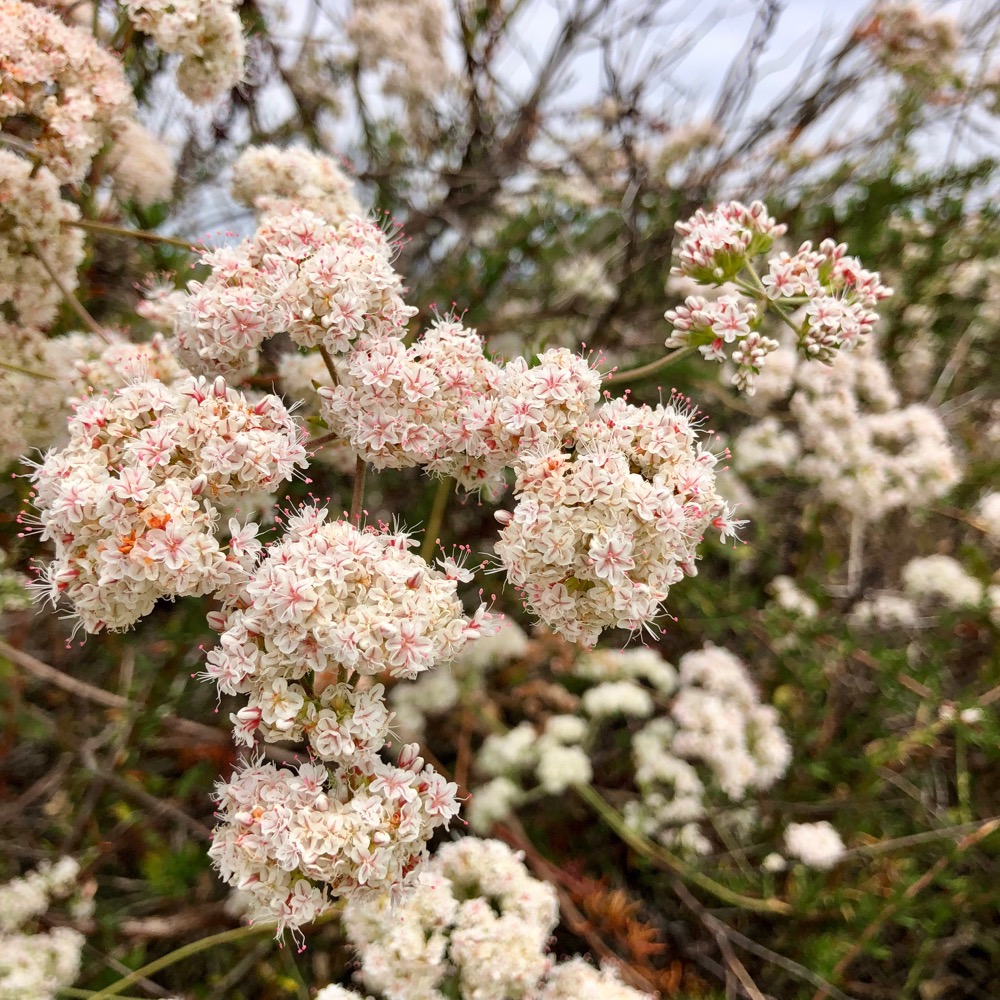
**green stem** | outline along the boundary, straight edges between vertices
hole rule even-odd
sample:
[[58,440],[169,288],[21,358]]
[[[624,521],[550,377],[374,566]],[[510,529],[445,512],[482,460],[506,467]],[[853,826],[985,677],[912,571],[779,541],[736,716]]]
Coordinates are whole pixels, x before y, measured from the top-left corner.
[[187,241],[162,235],[144,230],[138,230],[117,226],[112,224],[80,219],[81,220],[62,220],[61,224],[65,227],[79,228],[84,230],[133,239],[145,242],[162,244],[179,248],[192,252],[199,252],[202,248]]
[[0,369],[7,370],[15,373],[24,375],[29,377],[52,381],[59,381],[58,377],[35,371],[0,361]]
[[617,385],[623,382],[632,382],[647,378],[658,373],[682,359],[693,351],[694,347],[689,345],[678,349],[653,362],[636,368],[622,372],[611,371],[603,376]]
[[[72,998],[81,998],[81,1000],[87,1000],[97,995],[96,991],[73,987],[63,987],[57,991],[58,996]],[[146,1000],[146,998],[137,997],[126,995],[119,995],[119,1000]]]
[[359,526],[363,507],[364,492],[367,467],[364,458],[357,456],[350,514],[350,520],[353,525]]
[[251,926],[245,926],[216,934],[185,945],[150,963],[133,972],[100,991],[89,994],[91,1000],[105,1000],[110,997],[119,996],[122,991],[139,980],[152,975],[168,967],[216,946],[240,941],[267,932],[273,932],[276,925],[269,922],[260,922]]
[[590,785],[578,785],[575,789],[582,799],[595,810],[613,831],[634,850],[673,872],[683,879],[704,890],[723,902],[750,911],[783,915],[789,915],[794,911],[788,903],[774,898],[764,899],[746,896],[729,889],[707,876],[628,826],[621,815]]
[[972,820],[970,775],[967,763],[967,749],[966,736],[963,725],[961,722],[956,728],[955,735],[956,785],[959,810],[959,818],[964,824]]
[[420,551],[420,555],[425,561],[430,562],[440,531],[446,509],[455,481],[449,477],[444,477],[438,483]]

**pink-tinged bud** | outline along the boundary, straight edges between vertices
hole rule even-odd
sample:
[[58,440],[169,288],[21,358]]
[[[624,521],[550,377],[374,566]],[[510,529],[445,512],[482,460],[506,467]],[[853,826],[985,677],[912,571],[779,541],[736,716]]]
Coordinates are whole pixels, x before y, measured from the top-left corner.
[[419,754],[419,744],[414,743],[404,745],[400,751],[397,764],[401,769],[410,770],[417,774],[423,767],[424,763],[423,759]]
[[208,484],[208,480],[206,474],[200,474],[191,482],[190,486],[191,492],[193,496],[199,496],[206,488]]
[[237,719],[245,726],[255,728],[258,726],[262,715],[262,711],[260,707],[250,706],[245,706],[239,710],[236,714]]
[[406,580],[406,586],[410,589],[415,589],[420,586],[424,578],[424,572],[418,569],[413,575]]
[[217,376],[213,384],[213,394],[218,398],[222,399],[226,398],[228,390],[225,379],[221,376]]
[[206,618],[208,625],[213,631],[220,632],[224,631],[227,626],[228,617],[225,613],[218,611],[212,611],[207,614]]
[[265,397],[257,403],[254,409],[254,414],[261,415],[270,412],[273,406],[272,397]]
[[511,512],[506,510],[499,510],[494,513],[495,520],[501,525],[506,526],[510,524],[513,516]]

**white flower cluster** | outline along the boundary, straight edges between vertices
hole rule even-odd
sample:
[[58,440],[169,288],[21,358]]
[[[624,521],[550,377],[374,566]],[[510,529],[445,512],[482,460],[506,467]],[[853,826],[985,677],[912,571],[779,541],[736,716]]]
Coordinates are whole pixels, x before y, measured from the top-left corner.
[[30,161],[0,148],[0,309],[9,310],[23,326],[44,327],[54,319],[63,294],[38,255],[42,254],[63,285],[72,291],[77,285],[76,271],[84,256],[83,232],[61,224],[79,219],[78,207],[61,199],[58,179],[44,166],[35,169]]
[[147,207],[170,199],[175,179],[175,170],[170,151],[159,138],[139,122],[132,120],[124,125],[111,152],[109,166],[114,179],[116,193],[122,198],[134,200],[140,206]]
[[818,483],[824,498],[871,521],[898,507],[922,507],[944,494],[959,480],[958,464],[942,420],[932,408],[919,403],[901,407],[885,366],[871,349],[839,354],[831,366],[809,363],[798,366],[797,389],[789,405],[797,423],[804,454],[795,467],[797,473]]
[[483,399],[497,394],[500,368],[485,358],[481,339],[473,331],[452,320],[440,320],[408,349],[399,337],[364,337],[345,358],[346,370],[339,386],[320,389],[322,415],[332,430],[341,434],[356,452],[377,468],[400,468],[421,465],[438,474],[455,476],[466,489],[500,491],[506,454],[493,461],[489,441],[482,442],[485,455],[477,461],[470,456],[486,435],[474,433],[467,418],[468,411]]
[[891,593],[877,593],[857,603],[852,607],[849,616],[849,623],[856,629],[874,628],[879,629],[910,628],[915,626],[919,619],[919,612],[913,601],[905,597]]
[[771,250],[775,240],[787,231],[787,226],[775,222],[762,202],[756,201],[749,206],[736,201],[719,204],[711,213],[699,208],[690,219],[676,224],[675,228],[682,240],[676,251],[677,262],[671,273],[687,275],[701,284],[710,285],[720,284],[736,277],[745,267],[748,259]]
[[59,183],[78,183],[83,180],[95,155],[116,136],[134,111],[132,91],[117,60],[98,46],[89,32],[65,25],[59,17],[20,0],[1,0],[0,5],[0,66],[4,66],[0,83],[0,125],[17,136],[17,127],[27,126],[32,147]]
[[356,0],[353,11],[346,24],[347,36],[357,49],[358,62],[363,70],[381,73],[383,92],[400,98],[414,108],[430,103],[445,90],[451,74],[444,56],[444,27],[447,23],[446,9],[441,0]]
[[365,987],[381,992],[390,1000],[441,1000],[448,995],[487,1000],[519,1000],[530,996],[552,965],[545,948],[558,919],[558,904],[554,888],[531,877],[518,856],[500,841],[465,838],[441,846],[420,874],[413,889],[393,908],[388,900],[350,901],[344,911],[344,928],[361,961],[359,977]]
[[770,588],[774,595],[776,604],[784,610],[807,619],[814,619],[818,616],[819,608],[815,600],[801,590],[792,578],[785,576],[778,576],[771,581]]
[[671,586],[695,571],[696,548],[706,528],[717,526],[724,538],[738,527],[715,488],[716,456],[701,445],[693,413],[682,405],[633,406],[620,399],[611,401],[576,431],[574,453],[543,441],[518,458],[516,488],[517,503],[513,512],[501,511],[495,516],[504,526],[495,548],[510,581],[522,594],[528,607],[549,627],[570,640],[592,647],[605,626],[639,630],[654,622]]
[[247,705],[232,716],[237,740],[307,740],[315,757],[330,764],[303,765],[298,774],[258,763],[244,768],[218,792],[223,816],[211,854],[226,881],[253,893],[259,907],[293,930],[322,912],[334,897],[399,890],[426,854],[426,840],[458,812],[457,788],[416,757],[416,743],[403,748],[397,767],[380,760],[391,722],[382,684],[367,680],[380,675],[412,678],[453,658],[466,643],[494,629],[493,617],[481,605],[472,618],[466,617],[456,594],[457,581],[468,576],[452,560],[443,560],[444,573],[433,569],[409,549],[416,543],[400,532],[359,530],[345,521],[326,522],[327,511],[308,506],[288,518],[282,540],[271,547],[242,588],[229,593],[226,611],[210,617],[222,633],[219,646],[208,654],[206,675],[225,693],[249,694]]
[[366,338],[345,358],[347,371],[340,386],[320,389],[325,422],[348,439],[355,450],[378,468],[423,465],[432,473],[453,476],[464,488],[497,496],[505,487],[504,470],[516,463],[517,455],[546,440],[562,441],[584,422],[599,398],[600,378],[584,359],[563,348],[545,351],[531,368],[522,357],[502,368],[484,357],[482,339],[455,320],[440,320],[408,349],[398,337]]
[[402,747],[397,765],[389,765],[372,753],[357,755],[351,767],[328,769],[321,764],[305,763],[296,771],[261,763],[245,763],[232,777],[216,786],[220,821],[215,830],[209,854],[225,881],[252,894],[255,909],[278,921],[278,933],[297,929],[327,911],[335,897],[397,899],[427,855],[427,840],[458,812],[457,786],[424,764],[415,744]]
[[902,570],[902,580],[905,592],[913,600],[927,604],[939,604],[952,608],[978,607],[983,601],[986,592],[982,583],[967,572],[957,560],[944,554],[924,557],[917,557],[910,560]]
[[[322,759],[347,765],[378,751],[385,743],[389,720],[381,683],[367,689],[348,686],[353,675],[414,678],[433,667],[450,662],[469,641],[494,630],[493,618],[481,605],[472,618],[466,617],[457,596],[457,581],[467,575],[448,559],[440,573],[409,550],[416,543],[405,534],[359,530],[345,521],[326,522],[327,510],[306,507],[287,520],[281,541],[271,546],[244,586],[230,595],[227,612],[212,616],[221,633],[220,644],[208,654],[206,677],[215,681],[223,694],[249,694],[248,704],[234,719],[238,736],[250,744],[256,732],[267,741],[308,738],[313,752]],[[308,688],[297,682],[312,676]]]
[[186,299],[173,320],[180,360],[193,372],[242,378],[256,370],[259,346],[270,337],[285,331],[302,347],[322,346],[333,355],[345,352],[360,335],[400,335],[416,310],[403,304],[401,283],[391,264],[393,246],[381,228],[357,216],[335,225],[302,208],[284,215],[267,215],[253,237],[238,245],[207,252],[203,259],[213,270],[206,282],[190,282]]
[[975,509],[975,523],[982,529],[993,544],[1000,545],[1000,492],[993,491],[986,494],[981,498]]
[[113,392],[130,381],[152,379],[171,382],[185,375],[160,336],[145,344],[133,344],[108,331],[103,340],[93,333],[75,333],[51,339],[31,327],[20,327],[0,322],[0,342],[5,348],[4,363],[22,370],[0,369],[0,466],[14,461],[33,448],[43,449],[60,445],[65,439],[70,408],[90,392]]
[[[710,645],[682,656],[677,671],[653,650],[596,650],[578,657],[571,673],[593,684],[582,693],[577,714],[552,715],[541,729],[526,721],[504,734],[487,737],[477,757],[477,771],[493,779],[475,790],[468,815],[473,829],[482,832],[532,798],[531,775],[549,795],[591,780],[590,748],[606,744],[599,733],[610,725],[630,730],[638,796],[625,806],[626,821],[644,834],[698,853],[708,851],[711,845],[698,824],[709,812],[713,791],[718,788],[729,805],[744,803],[749,790],[769,789],[784,773],[790,761],[790,749],[773,707],[761,704],[743,663],[727,650]],[[750,817],[730,807],[728,820],[745,826]]]
[[352,182],[331,158],[300,147],[281,148],[271,145],[247,148],[232,165],[232,193],[235,198],[263,215],[288,213],[296,208],[312,211],[331,225],[339,225],[352,216],[362,216],[362,209],[352,192]]
[[79,974],[84,937],[77,931],[65,926],[32,933],[27,926],[45,913],[52,900],[68,898],[76,889],[79,866],[72,858],[65,857],[53,865],[44,862],[35,870],[0,886],[0,1000],[52,1000],[58,991],[71,985]]
[[[780,726],[775,708],[761,703],[743,663],[728,650],[708,644],[704,649],[684,654],[679,663],[678,689],[667,717],[654,718],[634,737],[633,750],[636,767],[636,783],[642,798],[626,808],[626,821],[647,835],[701,854],[711,848],[697,824],[707,813],[705,798],[716,785],[731,803],[741,803],[749,790],[767,790],[784,774],[791,759],[790,746]],[[708,770],[706,782],[690,762],[701,762]],[[736,813],[731,818],[736,824],[747,820]]]
[[97,393],[112,393],[133,381],[157,381],[171,386],[190,375],[182,368],[162,335],[157,333],[149,342],[137,343],[125,339],[113,333],[106,334],[107,340],[102,340],[92,333],[75,333],[49,341],[51,353],[72,359],[67,377],[70,385],[72,403],[82,402],[85,396]]
[[[801,443],[795,432],[784,427],[776,417],[767,416],[752,423],[739,434],[733,446],[734,456],[733,466],[739,473],[749,473],[761,469],[771,469],[782,472],[792,471],[801,454]],[[779,350],[776,356],[785,353]]]
[[940,553],[932,556],[911,558],[903,568],[901,576],[902,592],[884,591],[868,595],[851,609],[849,621],[856,628],[909,629],[924,625],[933,624],[942,609],[971,609],[981,607],[985,602],[988,608],[1000,607],[1000,588],[985,586],[980,580],[973,576],[954,558]]
[[217,592],[243,583],[259,548],[255,526],[230,522],[231,540],[225,550],[215,536],[217,514],[213,502],[226,502],[239,494],[269,490],[306,463],[301,432],[277,397],[267,395],[254,405],[219,379],[213,384],[191,377],[171,387],[154,380],[128,384],[110,396],[91,396],[79,405],[69,425],[70,442],[64,450],[48,452],[33,474],[35,505],[42,538],[55,542],[55,559],[42,568],[38,587],[54,604],[65,597],[87,631],[126,628],[151,611],[158,598]]
[[829,363],[841,349],[851,349],[870,332],[878,318],[875,305],[892,294],[877,274],[863,269],[856,258],[846,257],[846,246],[827,240],[816,251],[808,241],[793,255],[783,252],[769,259],[767,273],[762,277],[754,270],[753,259],[768,252],[786,227],[775,223],[761,202],[753,202],[749,207],[735,201],[721,204],[712,212],[698,211],[691,219],[675,226],[683,238],[676,251],[677,263],[672,272],[695,280],[701,285],[717,287],[733,281],[733,291],[709,300],[699,295],[688,296],[683,304],[664,313],[675,330],[665,344],[674,347],[696,346],[707,360],[727,361],[727,345],[734,345],[729,356],[736,366],[731,384],[752,396],[766,358],[780,347],[778,341],[759,332],[767,310],[775,307],[790,324],[789,311],[804,307],[803,315],[795,324],[798,349],[804,356]]
[[781,471],[816,482],[823,498],[868,520],[876,520],[897,507],[919,508],[944,495],[959,479],[958,463],[944,424],[935,409],[923,404],[902,405],[887,368],[878,355],[875,345],[869,342],[849,353],[840,352],[830,365],[812,361],[798,362],[792,348],[783,346],[775,354],[777,378],[770,380],[770,361],[760,383],[767,383],[766,402],[775,403],[792,391],[789,407],[795,425],[788,427],[775,415],[764,416],[739,434],[733,444],[735,468],[742,473]]
[[839,834],[829,822],[823,821],[815,823],[789,824],[785,834],[785,847],[788,854],[799,859],[807,866],[822,870],[830,869],[839,861],[845,850],[844,844]]
[[908,78],[930,82],[940,81],[952,72],[962,39],[954,18],[945,13],[930,13],[918,2],[889,2],[878,6],[864,36],[875,49],[879,61],[887,68]]
[[245,46],[240,18],[234,7],[234,0],[125,0],[124,7],[131,22],[140,31],[151,36],[162,51],[181,55],[176,77],[179,89],[193,102],[203,104],[219,98],[236,86],[243,78]]
[[50,344],[56,344],[31,327],[9,324],[0,319],[0,342],[3,348],[3,362],[11,368],[0,368],[0,467],[5,467],[19,458],[31,448],[46,447],[56,442],[60,434],[65,434],[65,386],[58,377],[51,355]]
[[577,958],[556,965],[547,952],[548,940],[558,920],[558,902],[553,887],[530,876],[519,856],[500,841],[467,837],[441,846],[421,872],[414,887],[393,907],[387,900],[350,900],[344,912],[344,929],[360,960],[360,983],[391,1000],[581,1000],[648,1000],[648,996],[624,986],[612,973],[599,971]]
[[798,348],[806,357],[829,363],[841,348],[850,349],[872,330],[879,317],[873,308],[893,292],[882,284],[878,273],[865,270],[858,259],[846,256],[847,246],[825,239],[814,252],[811,242],[805,242],[793,256],[783,252],[768,261],[768,273],[761,278],[769,299],[779,304],[806,299],[805,318],[798,336]]
[[581,958],[574,958],[555,966],[537,1000],[579,1000],[584,997],[590,1000],[648,1000],[649,995],[624,984],[611,968],[596,969]]

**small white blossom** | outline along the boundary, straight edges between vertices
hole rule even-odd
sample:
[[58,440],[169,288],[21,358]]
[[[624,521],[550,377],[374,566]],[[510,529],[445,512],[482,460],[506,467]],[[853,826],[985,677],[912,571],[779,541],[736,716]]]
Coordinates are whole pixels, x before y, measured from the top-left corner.
[[843,854],[845,849],[841,837],[829,822],[822,821],[817,823],[789,824],[785,834],[785,847],[788,854],[797,858],[809,867],[825,870],[833,867]]

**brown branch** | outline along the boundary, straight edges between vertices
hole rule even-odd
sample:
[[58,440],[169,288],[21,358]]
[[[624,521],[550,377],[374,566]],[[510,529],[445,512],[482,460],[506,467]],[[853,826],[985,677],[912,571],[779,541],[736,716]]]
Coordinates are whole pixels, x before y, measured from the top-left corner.
[[54,283],[69,303],[73,310],[89,329],[106,344],[110,344],[110,339],[68,286],[59,274],[47,256],[37,245],[32,243],[30,245],[33,255],[40,261]]
[[12,646],[0,638],[0,654],[38,679],[44,681],[86,700],[111,708],[122,709],[128,708],[131,704],[128,699],[96,687],[66,674],[59,670]]

